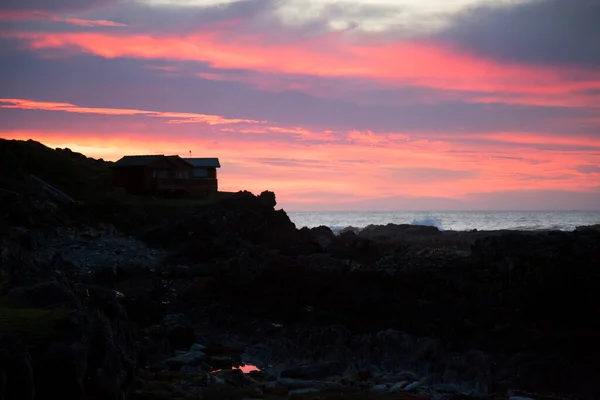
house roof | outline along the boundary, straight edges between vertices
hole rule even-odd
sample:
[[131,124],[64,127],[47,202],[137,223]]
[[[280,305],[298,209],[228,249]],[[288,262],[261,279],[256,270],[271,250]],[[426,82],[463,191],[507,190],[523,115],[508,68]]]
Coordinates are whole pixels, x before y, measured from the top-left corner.
[[115,162],[114,166],[118,167],[146,166],[154,162],[158,159],[164,157],[164,155],[131,155],[129,156],[125,156]]
[[220,168],[220,163],[218,158],[185,158],[184,160],[190,164],[194,167]]
[[114,163],[113,167],[141,167],[148,166],[160,159],[165,158],[172,162],[182,165],[190,165],[194,167],[220,168],[220,163],[218,158],[182,158],[178,156],[152,155],[130,155],[123,157]]

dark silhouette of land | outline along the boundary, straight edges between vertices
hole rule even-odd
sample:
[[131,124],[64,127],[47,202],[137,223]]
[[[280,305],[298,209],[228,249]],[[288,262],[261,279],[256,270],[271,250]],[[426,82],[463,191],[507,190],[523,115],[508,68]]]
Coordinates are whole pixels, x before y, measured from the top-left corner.
[[581,227],[572,232],[547,231],[442,232],[433,227],[402,225],[370,226],[357,233],[349,231],[336,235],[327,227],[297,230],[283,210],[276,210],[275,193],[218,193],[203,199],[167,199],[131,195],[113,188],[110,163],[62,149],[50,149],[38,143],[0,140],[0,399],[285,399],[507,399],[514,395],[538,399],[595,399],[600,391],[598,378],[600,320],[595,317],[600,306],[600,226]]

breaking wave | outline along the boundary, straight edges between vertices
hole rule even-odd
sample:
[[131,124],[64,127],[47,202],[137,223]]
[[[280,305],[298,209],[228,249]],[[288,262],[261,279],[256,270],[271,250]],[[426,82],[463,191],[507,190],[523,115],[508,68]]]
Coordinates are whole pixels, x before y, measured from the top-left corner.
[[413,219],[410,225],[431,226],[436,227],[440,230],[443,230],[442,220],[432,216],[426,216],[424,217],[418,218],[418,217]]

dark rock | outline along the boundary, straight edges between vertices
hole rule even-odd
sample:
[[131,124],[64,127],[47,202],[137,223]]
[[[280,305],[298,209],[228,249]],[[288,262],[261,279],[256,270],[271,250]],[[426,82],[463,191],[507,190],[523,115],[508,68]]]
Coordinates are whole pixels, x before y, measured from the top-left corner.
[[223,369],[231,369],[231,368],[241,364],[241,357],[237,356],[220,355],[218,356],[210,356],[207,362],[212,368],[216,370]]
[[43,364],[52,368],[44,373],[48,376],[37,380],[43,379],[52,393],[59,396],[56,398],[84,399],[84,379],[87,373],[87,366],[88,348],[83,343],[77,342],[66,343],[64,342],[53,343],[46,351],[45,350]]
[[441,232],[437,227],[433,226],[414,225],[404,224],[399,225],[390,223],[386,225],[369,225],[361,230],[358,235],[365,238],[372,239],[400,239],[409,235],[415,236],[427,236],[440,234]]
[[78,307],[80,303],[77,297],[68,286],[64,283],[56,281],[39,282],[31,286],[13,288],[6,293],[6,298],[17,302],[26,306],[38,308],[39,307],[64,307],[71,308]]
[[39,313],[47,319],[52,316],[47,325],[39,326],[42,331],[27,333],[36,339],[30,351],[36,390],[47,398],[92,399],[117,399],[133,385],[135,368],[137,363],[137,347],[133,328],[112,290],[93,286],[80,286],[79,296],[65,282],[48,281],[25,287],[11,289],[7,297],[18,304],[29,307],[29,314]]
[[329,227],[324,226],[321,226],[310,229],[310,233],[315,237],[317,241],[322,247],[326,248],[331,245],[335,238],[335,234],[333,232]]
[[368,263],[377,261],[382,255],[382,248],[378,242],[369,239],[363,238],[351,231],[347,231],[335,237],[332,241],[329,247],[329,251],[336,257],[348,259],[362,263]]
[[24,345],[15,337],[3,334],[0,338],[0,399],[7,400],[33,400],[35,396],[35,390],[33,374],[33,367],[30,355]]
[[285,370],[281,372],[281,378],[287,378],[309,380],[320,380],[325,379],[343,372],[341,364],[336,362],[326,362],[317,364],[301,366]]
[[188,349],[195,342],[196,336],[188,318],[182,314],[169,314],[164,317],[163,322],[166,329],[166,334],[172,347],[176,349]]
[[221,379],[230,384],[238,387],[245,388],[253,387],[258,383],[247,374],[245,374],[239,369],[225,369],[214,373],[213,372],[213,376]]
[[178,370],[185,366],[195,367],[202,365],[207,358],[203,352],[195,351],[190,351],[188,352],[181,352],[173,357],[165,360],[165,364],[172,370]]
[[260,202],[266,207],[269,208],[273,208],[277,205],[275,193],[271,191],[263,191],[258,197]]

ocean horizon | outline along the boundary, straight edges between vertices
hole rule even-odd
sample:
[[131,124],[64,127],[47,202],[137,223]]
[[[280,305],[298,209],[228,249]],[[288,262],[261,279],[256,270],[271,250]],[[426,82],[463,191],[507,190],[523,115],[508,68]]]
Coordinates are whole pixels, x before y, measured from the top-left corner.
[[579,226],[600,224],[600,210],[592,211],[506,211],[501,210],[497,211],[353,211],[285,211],[298,228],[309,227],[326,226],[336,232],[348,227],[363,228],[369,225],[405,224],[434,226],[442,230],[465,231],[474,230],[554,230],[571,231]]

